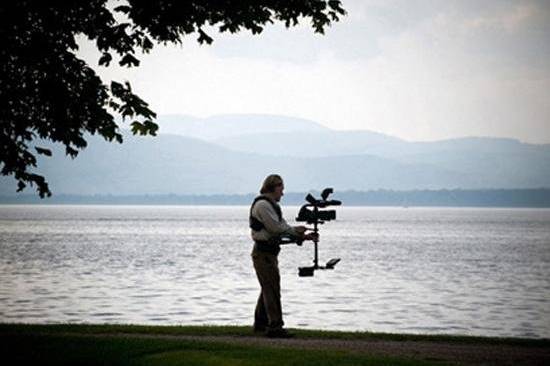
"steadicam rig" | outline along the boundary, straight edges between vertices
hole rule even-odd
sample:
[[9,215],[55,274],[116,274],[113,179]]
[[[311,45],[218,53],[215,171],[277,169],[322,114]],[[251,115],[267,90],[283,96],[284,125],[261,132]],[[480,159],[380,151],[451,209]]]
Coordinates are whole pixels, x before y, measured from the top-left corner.
[[[313,224],[313,233],[318,234],[318,225],[336,219],[336,210],[326,210],[325,208],[332,206],[337,206],[341,205],[341,201],[335,200],[328,200],[328,196],[333,193],[333,188],[325,188],[321,194],[321,200],[317,199],[310,194],[305,197],[306,202],[300,209],[296,221],[305,222],[308,224]],[[299,277],[309,277],[314,275],[314,271],[320,269],[333,269],[336,264],[340,261],[340,258],[335,258],[331,259],[323,266],[319,266],[318,251],[318,236],[316,235],[317,239],[313,240],[314,244],[314,255],[313,266],[299,267]]]

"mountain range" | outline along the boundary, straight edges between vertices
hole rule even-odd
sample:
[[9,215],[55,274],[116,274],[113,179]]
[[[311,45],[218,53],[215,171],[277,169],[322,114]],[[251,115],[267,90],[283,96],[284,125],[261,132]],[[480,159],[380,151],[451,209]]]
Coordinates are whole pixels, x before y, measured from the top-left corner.
[[[538,145],[524,143],[513,139],[474,137],[427,142],[412,142],[371,131],[340,131],[327,128],[313,121],[274,115],[223,115],[203,119],[189,116],[169,115],[158,117],[159,135],[155,137],[140,137],[125,131],[123,144],[109,143],[96,136],[88,136],[88,147],[73,160],[65,156],[63,148],[44,141],[37,141],[36,146],[52,148],[53,157],[39,157],[37,172],[45,175],[54,194],[74,194],[85,195],[104,194],[123,195],[146,194],[245,194],[257,191],[264,177],[271,173],[280,173],[285,180],[287,191],[307,191],[332,186],[337,190],[362,190],[391,189],[396,190],[435,189],[537,188],[550,186],[550,144]],[[1,177],[0,195],[14,195],[16,184],[12,177]]]

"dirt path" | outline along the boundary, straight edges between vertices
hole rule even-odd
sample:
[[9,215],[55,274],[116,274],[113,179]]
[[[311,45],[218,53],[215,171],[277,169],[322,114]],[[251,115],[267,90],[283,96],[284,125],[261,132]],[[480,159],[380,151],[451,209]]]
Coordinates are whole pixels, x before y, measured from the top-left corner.
[[66,333],[66,335],[108,337],[129,337],[180,340],[192,340],[212,342],[222,342],[234,344],[300,348],[311,350],[325,350],[330,349],[377,355],[404,357],[421,360],[444,361],[454,364],[462,365],[550,365],[550,347],[488,344],[465,344],[445,342],[411,341],[363,340],[317,339],[304,338],[282,339],[271,339],[263,337],[243,336],[202,336],[180,335],[138,334],[133,333],[85,334]]

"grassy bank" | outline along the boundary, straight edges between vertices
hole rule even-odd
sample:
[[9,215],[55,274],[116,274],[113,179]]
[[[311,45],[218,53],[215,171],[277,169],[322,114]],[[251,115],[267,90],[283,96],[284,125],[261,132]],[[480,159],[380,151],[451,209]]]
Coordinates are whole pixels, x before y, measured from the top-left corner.
[[[46,333],[50,335],[70,333],[77,333],[81,335],[113,334],[117,333],[136,334],[177,335],[212,336],[234,336],[241,337],[254,335],[250,326],[162,326],[95,324],[4,324],[0,323],[0,333],[16,332],[22,334],[29,334]],[[396,341],[423,341],[462,344],[493,344],[527,346],[545,346],[550,347],[550,339],[509,338],[449,335],[400,334],[394,333],[356,332],[292,329],[298,338],[313,339],[381,340]]]
[[[346,349],[325,347],[313,350],[293,346],[293,341],[281,343],[276,346],[252,342],[253,335],[249,327],[225,326],[169,326],[105,325],[74,325],[68,324],[48,325],[0,324],[0,344],[1,360],[20,363],[25,362],[51,365],[96,364],[113,365],[435,365],[447,364],[449,360],[434,359],[401,355],[384,355],[354,352]],[[471,345],[476,344],[523,347],[550,347],[550,341],[507,338],[462,337],[450,336],[389,334],[357,332],[331,332],[308,330],[294,330],[299,340],[328,340],[412,342],[439,342],[443,344]],[[227,342],[227,337],[246,340],[238,343]]]

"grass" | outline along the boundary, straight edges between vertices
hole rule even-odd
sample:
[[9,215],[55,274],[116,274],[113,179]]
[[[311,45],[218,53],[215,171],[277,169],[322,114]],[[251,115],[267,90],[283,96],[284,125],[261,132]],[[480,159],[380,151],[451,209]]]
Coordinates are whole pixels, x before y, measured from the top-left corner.
[[222,365],[327,365],[422,365],[429,364],[391,358],[369,357],[329,351],[311,352],[302,350],[236,345],[214,342],[184,341],[153,339],[102,337],[73,337],[57,335],[39,336],[20,335],[2,339],[2,360],[9,360],[13,364],[67,365]]
[[[252,336],[250,327],[228,326],[160,326],[67,324],[45,325],[19,324],[0,324],[0,352],[4,365],[8,359],[13,364],[26,363],[48,365],[237,365],[373,365],[439,365],[443,364],[434,360],[409,359],[402,357],[387,357],[355,353],[339,350],[325,349],[321,351],[242,344],[231,344],[218,341],[171,339],[155,338],[141,338],[134,336],[140,334],[177,335],[201,335]],[[428,341],[462,343],[506,344],[528,346],[550,346],[550,340],[526,340],[528,339],[413,335],[355,332],[343,332],[304,330],[296,329],[297,336],[301,338],[352,339],[372,339],[406,341]]]
[[[75,333],[92,335],[110,333],[145,334],[170,335],[221,336],[249,336],[253,334],[250,326],[218,326],[214,325],[192,326],[161,326],[98,324],[46,324],[0,323],[0,333],[10,332],[27,333],[35,334],[44,332],[50,334]],[[456,335],[397,334],[391,333],[359,332],[332,331],[297,329],[290,329],[300,338],[364,340],[413,341],[421,341],[468,344],[490,344],[529,346],[550,346],[550,339],[511,338]]]

